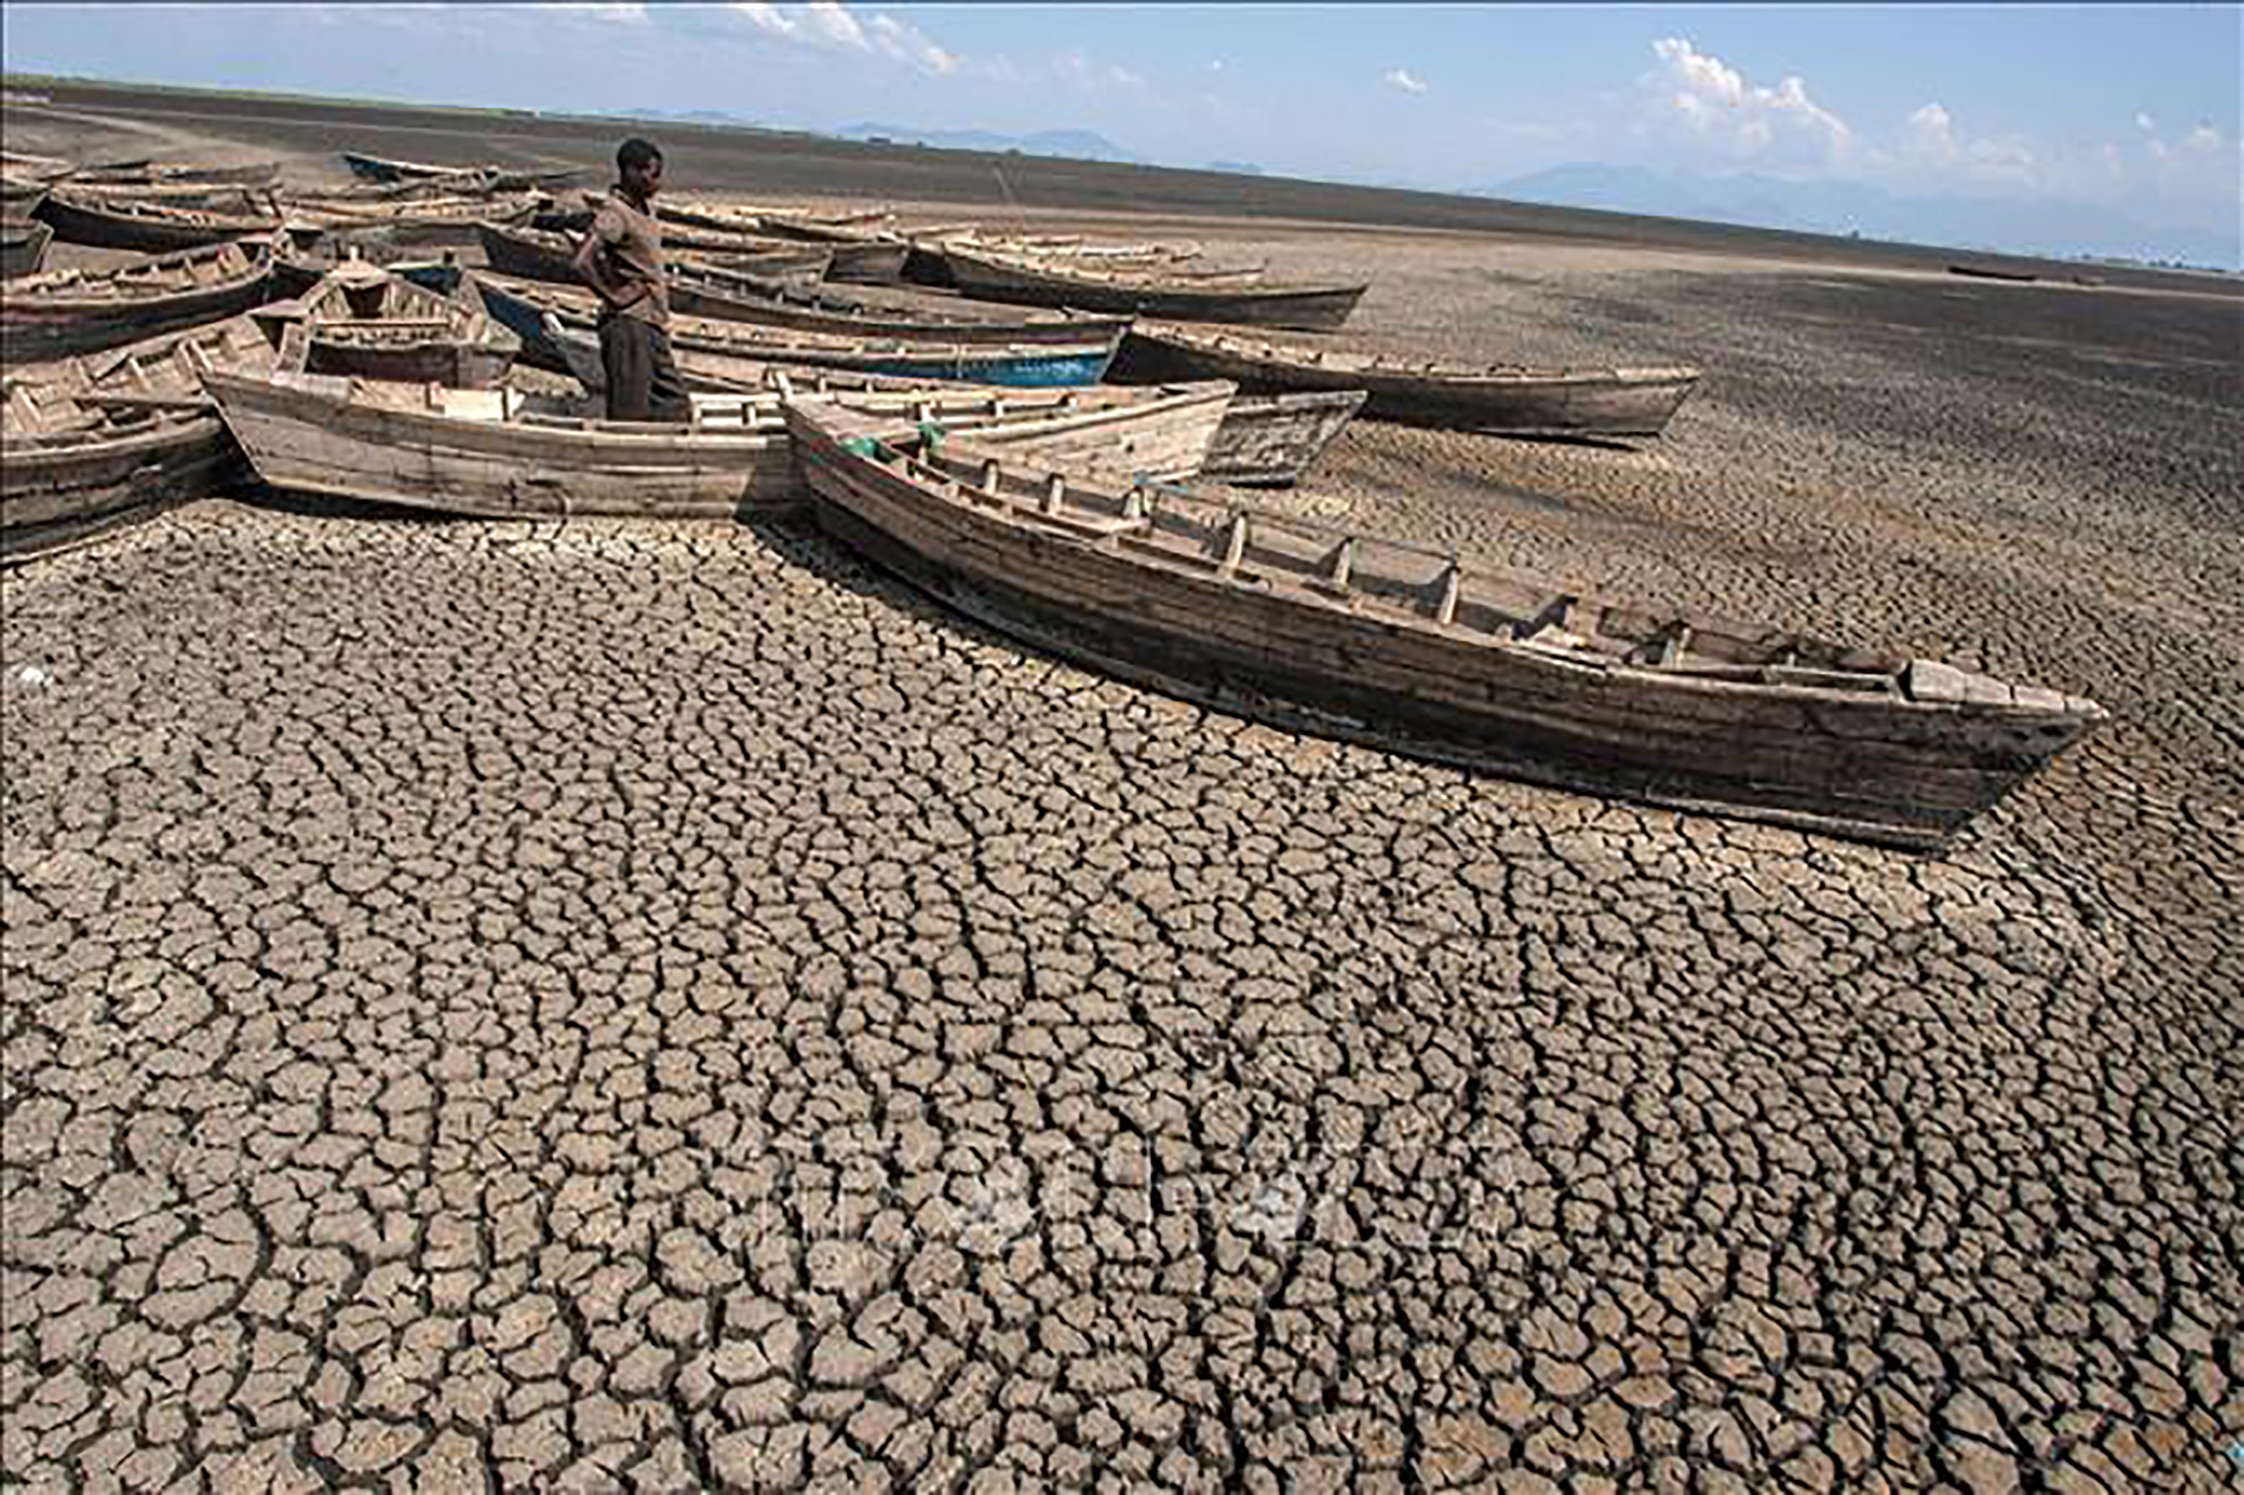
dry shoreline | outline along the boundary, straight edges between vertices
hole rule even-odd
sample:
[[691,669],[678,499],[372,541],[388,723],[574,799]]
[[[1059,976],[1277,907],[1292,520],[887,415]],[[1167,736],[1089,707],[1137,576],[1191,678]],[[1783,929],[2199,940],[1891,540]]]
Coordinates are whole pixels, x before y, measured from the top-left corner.
[[[398,1478],[423,1488],[701,1489],[816,1479],[899,1488],[1071,1485],[1108,1473],[1162,1487],[1640,1488],[1790,1479],[1810,1488],[2225,1489],[2242,1398],[2237,1049],[2244,1016],[2244,370],[2236,298],[2153,274],[2095,288],[1974,282],[1885,249],[1563,238],[1559,216],[1477,232],[1100,206],[1100,181],[1034,223],[1188,238],[1291,274],[1370,276],[1349,340],[1427,358],[1700,363],[1707,378],[1662,440],[1626,446],[1513,441],[1358,423],[1285,503],[1593,587],[1903,647],[2101,699],[2116,720],[1931,858],[1479,779],[1214,716],[1059,665],[952,617],[816,536],[783,527],[452,523],[235,495],[0,578],[0,1220],[0,1472],[44,1486],[104,1477],[218,1490]],[[745,195],[892,195],[923,220],[972,216],[938,167],[785,156],[721,170],[698,141],[671,174]],[[275,108],[272,118],[194,121],[197,136],[321,177],[340,146],[468,160],[480,139],[352,133]],[[11,150],[109,144],[78,119],[37,134],[7,106]]]

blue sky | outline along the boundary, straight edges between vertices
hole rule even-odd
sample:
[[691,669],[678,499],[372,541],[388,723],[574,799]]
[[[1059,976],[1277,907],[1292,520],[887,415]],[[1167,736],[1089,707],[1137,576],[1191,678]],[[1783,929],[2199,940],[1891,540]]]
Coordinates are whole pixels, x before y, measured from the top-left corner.
[[758,3],[356,4],[5,4],[0,52],[8,68],[135,80],[589,112],[718,110],[771,125],[829,130],[864,121],[1008,133],[1087,128],[1146,158],[1178,166],[1244,160],[1281,174],[1448,189],[1485,186],[1556,165],[1583,162],[1767,173],[1916,193],[1963,193],[2086,203],[2151,223],[2238,232],[2240,25],[2236,6],[1928,5],[1540,6]]

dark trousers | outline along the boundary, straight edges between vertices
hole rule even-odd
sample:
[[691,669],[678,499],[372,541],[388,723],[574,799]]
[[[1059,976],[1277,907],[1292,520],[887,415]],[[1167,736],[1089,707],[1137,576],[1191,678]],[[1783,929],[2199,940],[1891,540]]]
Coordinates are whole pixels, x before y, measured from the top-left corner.
[[600,325],[600,341],[606,385],[606,417],[613,421],[684,423],[690,421],[690,402],[673,360],[666,331],[636,316],[611,316]]

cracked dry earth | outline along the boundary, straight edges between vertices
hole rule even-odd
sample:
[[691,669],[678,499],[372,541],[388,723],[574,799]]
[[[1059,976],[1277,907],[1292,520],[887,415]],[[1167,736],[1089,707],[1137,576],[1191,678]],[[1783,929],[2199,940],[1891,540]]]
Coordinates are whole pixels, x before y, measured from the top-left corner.
[[[5,577],[5,1011],[0,1013],[0,1472],[29,1488],[663,1491],[750,1489],[2227,1490],[2244,1424],[2238,1179],[2240,572],[2235,303],[2043,290],[1716,264],[1640,265],[1416,241],[1383,250],[1366,340],[1491,357],[1694,356],[1711,374],[1664,441],[1621,450],[1354,427],[1319,488],[1277,500],[1606,586],[1938,653],[2105,700],[2116,721],[1932,858],[1489,781],[1224,719],[1021,652],[791,528],[456,523],[221,499]],[[1364,247],[1271,246],[1303,268]],[[2005,349],[2026,311],[2055,348]]]

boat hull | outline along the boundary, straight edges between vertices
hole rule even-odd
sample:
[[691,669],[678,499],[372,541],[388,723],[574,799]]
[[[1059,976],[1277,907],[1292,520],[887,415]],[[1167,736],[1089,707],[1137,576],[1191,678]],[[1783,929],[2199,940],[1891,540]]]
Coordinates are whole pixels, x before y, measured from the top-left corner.
[[1367,287],[1362,285],[1290,288],[1257,285],[1195,286],[1176,283],[1137,283],[1072,276],[990,260],[952,248],[943,251],[954,283],[962,293],[980,299],[1115,314],[1317,331],[1332,331],[1344,324]]
[[1206,340],[1174,340],[1155,330],[1132,328],[1110,371],[1115,383],[1168,382],[1180,379],[1225,378],[1256,394],[1364,390],[1363,416],[1400,423],[1521,436],[1657,436],[1699,381],[1696,369],[1568,369],[1434,377],[1365,365],[1324,367],[1315,362],[1269,356],[1244,346],[1216,347]]
[[44,264],[45,255],[53,235],[50,226],[42,222],[0,224],[0,278],[10,278],[38,273]]
[[1363,391],[1242,395],[1234,399],[1199,475],[1205,479],[1243,486],[1293,486],[1354,415],[1364,399]]
[[69,244],[161,254],[202,247],[230,240],[269,234],[281,226],[278,218],[253,218],[148,208],[137,212],[114,210],[95,200],[78,199],[51,192],[38,207],[36,217],[50,226],[58,239]]
[[51,296],[12,294],[0,300],[0,366],[47,360],[117,347],[167,332],[229,317],[259,304],[265,297],[269,271],[263,262],[246,272],[213,282],[130,301],[59,294]]
[[274,487],[478,517],[526,518],[607,517],[733,519],[798,509],[805,497],[784,432],[692,434],[676,427],[546,427],[451,418],[441,414],[367,405],[301,385],[213,374],[206,384],[261,480]]
[[[834,312],[779,299],[724,298],[699,300],[693,312],[673,295],[672,309],[681,317],[691,316],[753,328],[905,343],[978,346],[1060,346],[1078,349],[1091,344],[1114,346],[1128,325],[1127,320],[1091,318],[1038,321],[932,320],[877,312]],[[565,299],[543,289],[515,288],[483,278],[486,305],[528,342],[548,308],[581,325],[598,311],[589,291],[579,289]],[[442,272],[432,267],[408,272],[419,284],[436,285]]]
[[239,448],[214,412],[163,414],[149,431],[66,443],[11,440],[0,469],[0,565],[15,565],[152,518],[169,509],[236,484],[249,474]]
[[1273,589],[1242,588],[1209,569],[1204,577],[1138,563],[1125,548],[1009,524],[966,505],[936,501],[888,466],[847,451],[835,437],[798,418],[794,430],[817,521],[840,540],[963,612],[1052,653],[1198,704],[1412,756],[1567,789],[1723,814],[1910,848],[1934,848],[2093,723],[2062,711],[1984,717],[1902,701],[1840,699],[1835,691],[1788,697],[1726,682],[1645,680],[1646,671],[1601,670],[1441,632],[1380,625],[1343,608],[1299,607]]

